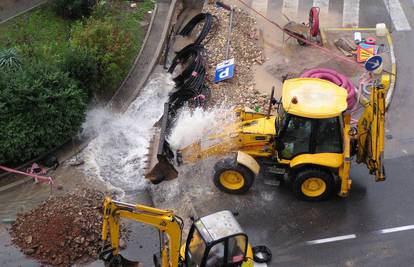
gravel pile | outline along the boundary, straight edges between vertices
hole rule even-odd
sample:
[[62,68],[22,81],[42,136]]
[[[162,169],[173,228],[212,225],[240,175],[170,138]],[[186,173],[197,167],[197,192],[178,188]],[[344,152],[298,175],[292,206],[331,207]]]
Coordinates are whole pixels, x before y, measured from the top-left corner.
[[253,66],[256,64],[264,64],[264,56],[262,48],[258,44],[259,34],[255,20],[244,11],[238,8],[234,11],[229,58],[235,58],[235,74],[233,78],[216,84],[214,82],[215,66],[225,59],[228,29],[230,12],[224,9],[219,8],[212,4],[209,4],[204,6],[204,12],[209,12],[218,18],[219,24],[216,20],[214,26],[207,37],[208,42],[205,46],[208,56],[208,79],[207,83],[212,89],[212,104],[224,102],[233,105],[243,105],[254,108],[257,104],[263,108],[267,106],[267,97],[261,95],[259,91],[255,90]]
[[20,214],[10,230],[12,238],[12,242],[20,247],[22,252],[33,257],[42,263],[55,266],[69,266],[75,263],[83,263],[93,259],[97,259],[101,243],[100,238],[102,223],[102,205],[104,194],[96,190],[82,189],[64,196],[51,198],[26,214]]

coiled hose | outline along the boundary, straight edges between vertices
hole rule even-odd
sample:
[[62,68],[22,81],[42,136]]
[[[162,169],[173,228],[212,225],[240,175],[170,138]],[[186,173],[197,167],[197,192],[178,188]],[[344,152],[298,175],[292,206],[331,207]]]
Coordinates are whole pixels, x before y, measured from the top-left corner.
[[186,36],[190,35],[194,28],[200,23],[204,21],[204,23],[203,27],[194,42],[194,44],[199,45],[200,45],[205,38],[208,34],[212,26],[213,20],[213,16],[209,13],[199,13],[199,14],[193,17],[184,27],[180,32],[179,34],[182,36]]
[[213,24],[213,16],[209,13],[200,13],[192,18],[178,34],[182,36],[189,36],[193,31],[197,25],[204,22],[202,28],[193,43],[185,47],[176,54],[171,65],[168,69],[168,73],[173,73],[179,64],[183,67],[182,72],[173,78],[176,86],[174,90],[169,97],[170,110],[175,112],[187,102],[192,101],[196,106],[200,106],[204,105],[211,95],[211,91],[209,87],[205,85],[206,69],[206,65],[204,55],[204,49],[201,44],[209,33]]
[[317,78],[326,80],[331,82],[347,90],[348,95],[347,96],[347,105],[348,103],[347,109],[350,110],[353,108],[356,103],[356,97],[355,99],[356,92],[355,87],[353,83],[349,78],[342,74],[338,72],[331,69],[323,68],[318,68],[316,69],[312,69],[305,72],[300,76],[303,78]]
[[184,65],[186,66],[180,74],[173,78],[176,84],[175,91],[169,96],[169,102],[171,105],[171,109],[176,110],[183,106],[184,103],[192,99],[197,98],[196,105],[197,105],[206,99],[206,97],[197,97],[203,94],[203,90],[205,91],[206,86],[204,84],[206,72],[204,59],[202,55],[203,47],[199,45],[190,44],[177,53],[172,64],[168,70],[169,73],[173,73],[178,64]]

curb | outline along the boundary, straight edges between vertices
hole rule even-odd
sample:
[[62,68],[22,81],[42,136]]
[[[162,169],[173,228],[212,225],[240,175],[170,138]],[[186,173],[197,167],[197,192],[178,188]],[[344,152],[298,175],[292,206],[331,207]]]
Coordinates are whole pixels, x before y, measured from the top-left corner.
[[[155,19],[158,15],[157,13],[160,9],[160,4],[166,4],[166,2],[159,0],[158,3],[156,12],[154,11],[151,21],[151,25],[148,31],[145,39],[145,43],[141,48],[139,55],[136,60],[128,75],[120,87],[111,99],[107,105],[116,110],[117,109],[123,114],[129,106],[137,97],[148,80],[154,69],[161,55],[162,49],[168,34],[171,23],[172,18],[177,4],[177,0],[173,0],[169,5],[169,9],[167,15],[164,19],[165,22],[162,30],[161,37],[150,62],[147,64],[148,66],[142,76],[142,77],[138,83],[134,85],[134,90],[131,92],[126,91],[122,92],[121,91],[122,86],[124,86],[128,79],[132,75],[140,60],[143,54],[153,26]],[[122,98],[125,96],[125,99]]]
[[396,85],[397,68],[393,42],[392,37],[389,31],[387,33],[387,39],[389,47],[391,60],[391,69],[390,82],[389,89],[388,89],[385,102],[386,102],[386,107],[385,105],[386,110],[388,109],[391,103]]
[[8,21],[13,19],[19,16],[36,8],[42,5],[47,3],[47,0],[44,1],[39,3],[18,13],[2,21],[0,21],[0,25],[1,24],[8,22]]
[[[135,87],[138,88],[125,103],[122,107],[122,112],[125,112],[126,110],[129,106],[136,98],[139,94],[146,83],[149,77],[152,73],[161,55],[162,49],[166,40],[171,24],[172,17],[176,8],[177,0],[172,0],[174,1],[171,1],[169,10],[166,18],[165,19],[166,23],[164,25],[163,31],[161,34],[161,39],[159,40],[159,44],[154,55],[150,64],[150,66],[147,71],[144,75],[145,78],[140,81],[142,82]],[[154,11],[154,16],[155,18],[156,14]]]
[[[143,42],[139,51],[137,55],[134,60],[133,64],[128,73],[118,88],[115,93],[110,100],[106,105],[107,107],[112,105],[113,100],[115,99],[124,85],[131,75],[133,71],[135,66],[138,62],[147,43],[148,39],[149,36],[153,26],[154,19],[158,9],[158,3],[155,3],[155,4],[149,25],[144,38]],[[148,78],[149,77],[145,78],[148,79]]]

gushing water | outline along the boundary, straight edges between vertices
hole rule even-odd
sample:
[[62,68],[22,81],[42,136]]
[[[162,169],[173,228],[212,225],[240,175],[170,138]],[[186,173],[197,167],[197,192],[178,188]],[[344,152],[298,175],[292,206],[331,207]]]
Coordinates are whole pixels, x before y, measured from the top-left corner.
[[222,131],[224,125],[234,122],[235,118],[235,115],[232,108],[222,106],[218,106],[205,110],[199,108],[192,110],[186,107],[180,111],[176,120],[168,140],[173,149],[181,149],[199,140],[205,139],[209,134],[218,133]]
[[148,150],[149,143],[153,133],[153,125],[161,118],[163,111],[163,103],[167,101],[169,91],[175,86],[169,74],[157,74],[152,77],[147,85],[143,89],[141,93],[124,114],[116,114],[106,109],[102,108],[92,110],[88,115],[84,127],[83,135],[98,134],[96,138],[90,142],[88,146],[83,153],[83,157],[85,161],[84,172],[95,175],[105,182],[110,186],[123,192],[144,189],[147,185],[147,181],[143,176],[146,157]]

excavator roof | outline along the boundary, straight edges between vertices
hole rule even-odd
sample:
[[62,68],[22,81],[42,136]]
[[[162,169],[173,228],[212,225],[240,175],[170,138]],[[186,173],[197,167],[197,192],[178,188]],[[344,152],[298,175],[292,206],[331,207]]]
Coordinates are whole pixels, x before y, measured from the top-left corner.
[[196,221],[195,224],[197,228],[203,237],[205,241],[209,243],[230,236],[244,233],[241,227],[230,211],[225,210],[223,211],[217,212],[203,217]]
[[347,91],[343,88],[331,82],[325,80],[314,78],[296,78],[287,80],[284,82],[282,90],[282,103],[283,107],[288,113],[302,117],[319,119],[339,116],[347,107]]

